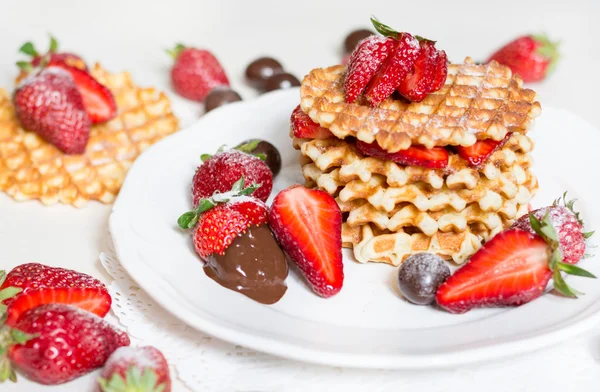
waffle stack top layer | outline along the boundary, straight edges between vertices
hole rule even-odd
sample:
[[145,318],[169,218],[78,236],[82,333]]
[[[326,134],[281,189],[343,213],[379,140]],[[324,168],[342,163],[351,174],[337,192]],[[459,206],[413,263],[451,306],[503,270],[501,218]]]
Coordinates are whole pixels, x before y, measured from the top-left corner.
[[463,64],[449,64],[447,80],[442,89],[429,95],[420,103],[406,101],[389,98],[376,108],[371,107],[360,101],[350,104],[345,102],[343,85],[347,67],[341,65],[313,70],[303,80],[300,92],[302,110],[310,116],[313,121],[328,129],[337,137],[341,139],[352,136],[367,143],[377,142],[383,149],[392,152],[406,149],[411,145],[422,145],[428,148],[453,145],[472,146],[477,140],[492,139],[500,141],[510,132],[525,133],[533,126],[533,119],[541,114],[540,105],[533,90],[522,88],[522,78],[512,74],[509,68],[494,62],[484,65],[476,65],[468,57]]
[[[335,197],[343,213],[342,237],[344,246],[352,247],[357,260],[361,262],[374,261],[398,265],[411,254],[424,251],[432,252],[460,263],[480,248],[482,243],[512,224],[515,219],[527,212],[529,203],[538,188],[537,178],[531,173],[533,142],[526,134],[541,111],[535,92],[522,88],[522,81],[507,68],[494,62],[486,65],[475,65],[468,58],[464,64],[451,64],[445,86],[419,103],[389,98],[375,109],[360,100],[353,104],[345,103],[343,85],[346,68],[341,66],[313,70],[303,81],[301,89],[301,108],[318,124],[330,130],[335,137],[323,140],[293,139],[294,146],[301,151],[302,170],[308,186],[320,188]],[[402,165],[362,154],[356,146],[355,138],[367,143],[377,142],[383,149],[393,153],[413,145],[436,146],[468,146],[485,139],[503,140],[508,133],[512,133],[504,145],[492,154],[484,164],[473,168],[450,147],[448,165],[444,170]]]

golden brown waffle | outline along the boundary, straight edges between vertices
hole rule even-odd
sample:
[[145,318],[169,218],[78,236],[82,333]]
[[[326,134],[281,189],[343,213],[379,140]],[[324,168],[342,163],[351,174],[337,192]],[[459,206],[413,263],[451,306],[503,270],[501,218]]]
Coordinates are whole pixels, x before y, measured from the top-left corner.
[[110,74],[97,64],[92,71],[92,75],[112,91],[118,107],[117,117],[109,122],[92,127],[88,144],[85,153],[81,155],[66,155],[34,133],[22,129],[16,116],[9,93],[0,89],[0,189],[18,201],[37,199],[47,205],[59,202],[81,207],[91,199],[110,204],[118,193],[128,170],[138,155],[148,147],[178,129],[178,121],[172,111],[169,99],[162,93],[153,88],[141,88],[134,84],[128,72]]
[[408,233],[401,230],[394,233],[378,230],[372,223],[353,227],[346,223],[342,224],[342,238],[343,246],[352,248],[356,260],[362,263],[371,262],[381,262],[397,266],[411,254],[423,252],[435,253],[445,259],[459,263],[463,262],[480,248],[484,237],[490,238],[493,234],[482,229],[476,229],[475,225],[473,230],[469,229],[458,233],[454,232],[438,232],[432,236],[428,236],[422,233]]
[[478,140],[491,139],[502,140],[508,132],[524,133],[533,126],[533,119],[541,114],[541,107],[533,90],[522,88],[522,80],[507,67],[494,62],[484,65],[476,65],[468,57],[463,64],[450,64],[448,71],[448,77],[443,88],[429,95],[420,103],[388,98],[377,109],[358,102],[351,104],[345,102],[344,83],[346,67],[340,65],[327,68],[314,69],[303,79],[301,87],[301,107],[312,119],[341,139],[352,136],[367,143],[377,142],[382,148],[390,152],[396,152],[417,144],[428,147],[454,145],[471,146]]
[[451,155],[449,169],[445,171],[405,166],[375,158],[363,156],[352,143],[334,138],[322,140],[294,139],[294,144],[302,153],[302,170],[308,186],[321,188],[335,197],[344,215],[344,242],[346,247],[353,247],[356,259],[361,262],[378,261],[396,265],[411,254],[423,251],[432,252],[461,263],[479,248],[482,242],[511,225],[514,220],[527,212],[529,202],[537,190],[537,178],[530,172],[531,160],[528,154],[534,145],[526,135],[514,134],[507,143],[492,155],[487,163],[479,169],[466,167],[460,158]]

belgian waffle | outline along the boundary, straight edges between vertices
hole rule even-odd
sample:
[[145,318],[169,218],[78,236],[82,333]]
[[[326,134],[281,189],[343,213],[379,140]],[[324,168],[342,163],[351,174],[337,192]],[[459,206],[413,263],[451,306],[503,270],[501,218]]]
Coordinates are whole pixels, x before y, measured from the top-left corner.
[[16,116],[9,93],[0,89],[0,189],[18,201],[37,199],[47,205],[59,202],[80,207],[92,200],[108,203],[113,202],[120,189],[126,174],[132,163],[143,150],[178,129],[178,121],[172,111],[170,102],[165,94],[153,88],[141,88],[134,84],[129,73],[109,73],[97,64],[92,71],[92,75],[111,90],[117,103],[118,113],[116,118],[106,123],[93,126],[85,153],[81,155],[66,155],[34,133],[22,129]]
[[375,261],[396,265],[413,253],[429,251],[460,264],[480,247],[482,242],[509,226],[528,210],[528,204],[537,190],[537,179],[531,172],[532,161],[528,153],[533,149],[533,142],[525,135],[517,133],[510,137],[506,144],[492,155],[481,168],[468,167],[460,157],[451,153],[448,167],[443,170],[404,166],[377,158],[362,155],[351,141],[330,138],[325,140],[293,139],[293,143],[301,152],[301,164],[307,186],[319,188],[334,196],[344,215],[343,244],[354,249],[355,258],[360,262]]
[[471,146],[478,140],[491,139],[501,141],[509,132],[526,133],[533,125],[533,119],[541,114],[541,107],[533,90],[523,88],[521,77],[513,75],[509,68],[494,62],[483,65],[474,64],[468,57],[463,64],[450,64],[445,85],[438,91],[430,94],[420,103],[389,98],[375,109],[359,102],[350,104],[345,102],[344,83],[346,66],[341,65],[313,70],[303,80],[300,91],[302,109],[315,122],[328,129],[337,137],[341,139],[351,136],[367,143],[377,142],[385,151],[396,152],[417,144],[427,147],[456,145]]
[[484,238],[489,238],[496,233],[487,232],[474,226],[473,230],[469,229],[461,232],[438,232],[431,237],[423,233],[411,233],[401,230],[397,232],[381,231],[371,224],[366,224],[353,227],[346,223],[342,224],[342,238],[343,246],[352,248],[356,260],[362,263],[371,262],[382,262],[396,266],[413,253],[426,252],[435,253],[446,259],[450,259],[457,263],[463,262],[480,248]]

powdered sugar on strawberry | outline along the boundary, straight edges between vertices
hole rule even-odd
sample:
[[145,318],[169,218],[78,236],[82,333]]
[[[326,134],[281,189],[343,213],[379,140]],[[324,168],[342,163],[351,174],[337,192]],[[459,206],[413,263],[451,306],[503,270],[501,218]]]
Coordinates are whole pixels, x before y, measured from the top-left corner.
[[[534,216],[540,220],[544,218],[546,214],[549,214],[550,221],[554,227],[558,235],[559,241],[559,247],[563,254],[563,262],[570,264],[575,264],[585,255],[586,245],[582,225],[578,220],[574,213],[566,207],[558,205],[538,209],[533,211]],[[536,233],[530,225],[529,216],[525,215],[515,222],[513,227],[522,229],[534,233]]]

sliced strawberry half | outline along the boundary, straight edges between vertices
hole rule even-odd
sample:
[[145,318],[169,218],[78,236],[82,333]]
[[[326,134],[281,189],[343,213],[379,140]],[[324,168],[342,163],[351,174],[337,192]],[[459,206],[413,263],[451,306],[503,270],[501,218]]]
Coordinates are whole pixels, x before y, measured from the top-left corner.
[[326,139],[333,136],[331,132],[327,129],[314,122],[307,114],[302,111],[302,110],[299,104],[292,113],[291,118],[291,123],[294,137],[312,139]]
[[457,146],[456,149],[460,157],[466,160],[470,166],[478,167],[487,161],[490,156],[507,142],[512,133],[508,133],[502,141],[498,141],[491,139],[479,140],[474,145],[467,147]]
[[58,67],[70,73],[73,78],[78,89],[82,96],[85,109],[92,123],[95,124],[105,122],[114,118],[117,113],[117,107],[112,92],[105,86],[100,83],[85,70],[68,65],[63,62],[52,62],[48,67]]
[[37,263],[28,263],[16,267],[7,274],[0,270],[0,290],[14,290],[13,296],[0,296],[0,314],[3,308],[7,307],[7,323],[10,325],[18,319],[20,315],[29,309],[48,303],[59,303],[73,305],[92,312],[101,317],[105,316],[110,309],[112,300],[104,284],[91,276],[75,271],[62,268],[48,266]]
[[441,307],[452,313],[463,313],[475,307],[510,306],[518,306],[538,298],[544,291],[551,277],[554,281],[554,289],[566,296],[575,297],[580,293],[568,286],[562,277],[561,272],[584,277],[596,278],[592,274],[578,267],[562,262],[562,253],[559,247],[558,235],[547,214],[541,221],[530,213],[531,226],[535,233],[516,228],[500,233],[484,244],[482,248],[472,256],[470,260],[443,284],[437,289],[436,300]]
[[463,313],[474,307],[521,305],[541,296],[553,274],[548,266],[550,255],[548,245],[541,237],[519,229],[513,229],[497,235],[489,241],[471,258],[469,262],[446,281],[438,290],[436,294],[436,300],[441,307],[453,313]]
[[392,49],[392,53],[386,60],[381,68],[369,83],[365,91],[365,95],[370,104],[375,107],[390,96],[400,83],[413,68],[420,51],[419,42],[410,33],[399,33]]
[[423,100],[431,90],[434,84],[435,74],[438,58],[437,50],[435,49],[433,41],[425,40],[420,41],[420,50],[419,55],[414,64],[413,71],[396,85],[398,92],[406,98],[415,102],[419,102]]
[[352,54],[349,61],[347,74],[344,83],[346,102],[351,103],[355,102],[359,95],[361,95],[369,82],[382,66],[394,48],[396,42],[394,38],[388,37],[370,36],[359,44]]
[[269,224],[280,245],[302,272],[314,291],[322,297],[330,297],[336,294],[341,290],[344,278],[341,248],[341,231],[342,217],[340,209],[333,197],[321,190],[308,189],[299,185],[295,185],[280,192],[275,198],[269,212]]
[[361,141],[357,141],[357,147],[359,151],[365,155],[383,159],[383,160],[392,161],[403,165],[424,167],[434,169],[442,169],[448,166],[449,155],[446,149],[442,147],[435,147],[429,150],[423,146],[417,145],[412,146],[405,150],[399,151],[395,153],[390,153],[384,150],[375,142],[370,144]]
[[111,306],[111,297],[105,289],[93,288],[46,288],[42,289],[36,289],[28,291],[26,295],[17,296],[15,300],[8,306],[6,325],[14,325],[21,315],[30,309],[46,304],[65,304],[72,305],[103,317],[107,314]]
[[432,84],[430,87],[429,92],[434,92],[440,90],[444,85],[446,81],[448,72],[448,61],[446,52],[442,50],[437,50],[437,60]]

